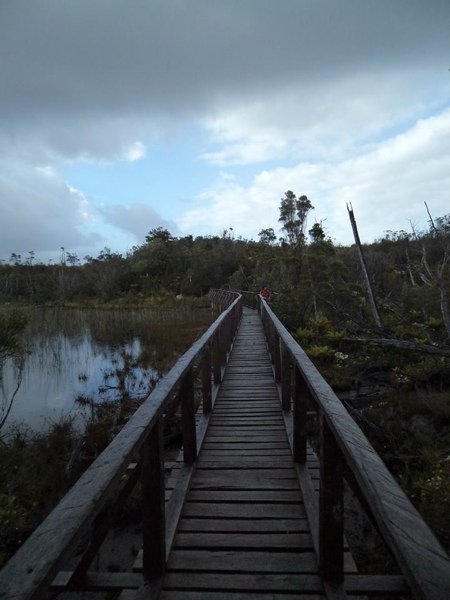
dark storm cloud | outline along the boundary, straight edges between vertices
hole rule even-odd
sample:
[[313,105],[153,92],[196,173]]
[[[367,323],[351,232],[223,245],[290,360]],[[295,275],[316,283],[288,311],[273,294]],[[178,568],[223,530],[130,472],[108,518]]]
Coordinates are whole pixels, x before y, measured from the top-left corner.
[[342,4],[331,0],[300,1],[182,0],[143,1],[80,0],[55,2],[3,0],[0,7],[0,82],[0,108],[4,129],[16,122],[70,115],[74,119],[87,112],[92,115],[117,114],[132,117],[135,111],[157,117],[171,112],[181,116],[221,104],[237,95],[261,93],[267,88],[298,80],[308,86],[323,78],[336,79],[348,71],[374,69],[387,63],[392,67],[397,63],[422,63],[439,48],[447,61],[449,13],[447,0],[425,3],[414,0],[365,2],[349,0]]
[[[377,157],[372,151],[377,143],[406,130],[420,119],[439,114],[447,106],[450,89],[449,60],[450,0],[344,0],[107,0],[0,0],[0,257],[33,249],[66,246],[81,253],[107,222],[116,233],[129,232],[141,239],[150,228],[161,225],[176,233],[157,211],[161,207],[117,206],[95,208],[96,202],[66,184],[57,172],[63,162],[109,163],[138,160],[148,147],[174,135],[186,124],[201,129],[209,138],[200,152],[202,160],[221,168],[257,164],[288,158],[298,173],[298,188],[305,186],[305,163],[324,162],[317,169],[369,153],[372,163],[364,163],[366,174]],[[244,209],[253,191],[237,181],[237,190],[201,195],[208,183],[199,182],[198,193],[205,209],[177,219],[184,227],[203,222],[228,227],[230,213],[247,225],[256,212],[270,212],[285,173],[287,189],[292,188],[292,168],[286,167],[283,172],[262,172],[270,181],[262,207],[260,188],[254,186],[255,208],[249,217]],[[441,173],[433,178],[444,191],[447,169],[436,151]],[[342,190],[351,189],[354,173],[337,168],[346,175]],[[382,182],[389,160],[373,177]],[[139,230],[139,217],[144,215],[147,231]],[[379,203],[379,196],[365,202]]]

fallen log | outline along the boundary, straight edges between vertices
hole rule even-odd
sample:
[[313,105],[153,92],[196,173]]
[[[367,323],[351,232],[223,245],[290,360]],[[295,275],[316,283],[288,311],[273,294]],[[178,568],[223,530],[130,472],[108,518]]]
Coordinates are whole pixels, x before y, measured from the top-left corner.
[[374,338],[344,338],[344,341],[350,343],[356,343],[375,346],[389,346],[399,348],[399,349],[426,353],[444,357],[450,357],[450,349],[424,344],[417,343],[405,340],[401,340],[385,338],[376,339]]

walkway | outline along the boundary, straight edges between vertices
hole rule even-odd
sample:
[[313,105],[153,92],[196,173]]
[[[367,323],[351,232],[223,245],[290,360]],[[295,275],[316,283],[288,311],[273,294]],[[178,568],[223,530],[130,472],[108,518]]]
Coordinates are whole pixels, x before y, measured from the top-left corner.
[[[198,464],[169,559],[160,597],[164,600],[186,600],[254,598],[261,600],[280,598],[301,598],[310,600],[324,598],[306,515],[286,433],[277,389],[274,379],[261,322],[256,312],[245,311],[233,348],[202,449],[199,455]],[[349,570],[354,571],[352,560],[348,555]]]

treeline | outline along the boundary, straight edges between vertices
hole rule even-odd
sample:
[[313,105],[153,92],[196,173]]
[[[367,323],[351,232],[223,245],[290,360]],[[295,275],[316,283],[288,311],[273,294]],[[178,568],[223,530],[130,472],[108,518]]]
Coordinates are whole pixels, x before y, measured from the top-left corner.
[[278,238],[272,228],[260,232],[258,241],[235,238],[232,230],[224,231],[221,236],[175,237],[166,229],[158,228],[150,231],[143,243],[124,256],[105,247],[97,257],[86,257],[83,265],[74,254],[62,250],[60,263],[49,265],[39,264],[32,253],[25,261],[13,253],[10,263],[0,265],[0,302],[50,304],[109,302],[126,305],[135,305],[165,294],[197,296],[203,295],[212,287],[228,287],[256,293],[265,285],[271,290],[273,307],[286,326],[293,332],[308,327],[317,317],[331,319],[334,328],[354,337],[360,335],[408,340],[415,343],[446,348],[450,335],[450,321],[448,305],[450,246],[450,214],[431,221],[427,232],[390,232],[374,243],[363,246],[364,258],[382,322],[381,331],[373,319],[367,286],[356,246],[335,245],[318,222],[306,232],[306,219],[313,207],[306,196],[297,197],[290,190],[280,202],[280,215],[283,237]]
[[165,293],[199,296],[205,294],[210,287],[219,287],[225,284],[235,271],[239,269],[242,258],[247,252],[247,247],[251,242],[232,239],[229,235],[194,238],[190,236],[175,238],[166,230],[159,228],[151,231],[146,237],[145,243],[135,248],[125,256],[104,247],[97,257],[85,257],[83,265],[74,254],[63,253],[59,263],[47,265],[29,260],[17,260],[17,255],[12,255],[11,263],[0,265],[0,302],[55,303],[82,302],[96,300],[104,302],[114,300],[133,303],[143,299]]

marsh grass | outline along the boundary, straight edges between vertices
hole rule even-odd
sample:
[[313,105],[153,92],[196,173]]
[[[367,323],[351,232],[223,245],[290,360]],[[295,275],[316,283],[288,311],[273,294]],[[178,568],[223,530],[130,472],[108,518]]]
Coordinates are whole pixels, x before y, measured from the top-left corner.
[[[23,335],[24,343],[31,351],[24,368],[22,385],[16,398],[6,428],[15,420],[23,420],[37,430],[42,417],[50,416],[55,419],[61,414],[66,414],[79,408],[72,403],[79,396],[93,397],[96,402],[119,400],[127,395],[131,398],[140,399],[145,398],[160,378],[205,330],[214,318],[208,302],[203,299],[183,299],[170,301],[167,305],[155,302],[149,307],[127,309],[111,307],[103,308],[27,307],[29,321]],[[11,372],[5,375],[5,388],[9,393],[13,387],[12,366],[8,365]]]
[[[47,421],[45,430],[37,432],[22,424],[14,424],[10,427],[8,437],[0,441],[0,568],[47,515],[84,471],[106,447],[156,384],[159,377],[169,370],[176,361],[203,333],[215,318],[206,302],[193,300],[166,306],[158,305],[150,308],[129,310],[112,308],[108,309],[29,309],[35,312],[25,335],[30,339],[39,332],[40,338],[34,351],[42,351],[61,330],[75,341],[88,326],[96,343],[129,345],[138,335],[140,340],[139,353],[133,357],[124,350],[122,359],[114,361],[104,374],[104,394],[100,389],[94,394],[80,394],[74,399],[83,413],[83,425],[81,429],[74,416],[66,415],[55,421]],[[139,393],[132,392],[126,378],[133,377],[137,369],[150,369],[153,374],[141,387]],[[58,363],[60,346],[49,354]],[[137,500],[130,498],[130,511],[136,513]],[[78,378],[84,382],[88,375],[80,371]],[[107,397],[110,390],[115,392],[114,400]]]

